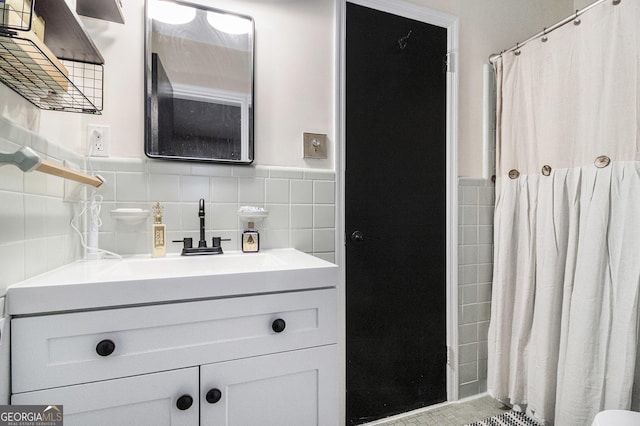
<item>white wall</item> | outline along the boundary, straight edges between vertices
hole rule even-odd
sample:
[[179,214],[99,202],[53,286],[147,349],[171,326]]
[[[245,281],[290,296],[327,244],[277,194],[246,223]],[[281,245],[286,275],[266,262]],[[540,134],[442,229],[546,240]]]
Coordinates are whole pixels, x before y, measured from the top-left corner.
[[460,176],[475,177],[482,177],[482,129],[482,108],[483,64],[488,63],[489,55],[506,49],[565,18],[572,12],[573,0],[410,0],[414,3],[459,17],[459,52],[457,68],[459,72],[459,103],[458,170]]
[[[335,25],[334,0],[217,0],[215,6],[254,16],[256,25],[256,164],[309,168],[333,169],[335,148],[334,109],[335,81],[334,69]],[[482,67],[490,54],[510,47],[571,14],[575,7],[591,0],[411,0],[417,4],[460,17],[459,92],[460,96],[459,121],[459,175],[477,177],[482,176],[482,118]],[[31,129],[76,152],[84,152],[87,123],[111,125],[112,156],[144,158],[143,104],[143,2],[139,0],[123,0],[126,24],[122,25],[82,18],[106,60],[104,108],[102,117],[45,111],[19,114],[36,116],[26,120]],[[302,160],[301,133],[305,132],[328,133],[330,144],[328,160]],[[29,104],[23,110],[33,110]],[[16,96],[17,102],[27,103]]]
[[[256,129],[255,164],[310,168],[332,169],[334,164],[333,87],[334,6],[332,0],[282,1],[219,0],[215,2],[201,3],[252,16],[255,20],[256,32],[255,94],[256,100]],[[143,146],[144,137],[143,122],[144,109],[143,98],[143,2],[139,0],[123,0],[126,25],[121,25],[90,19],[82,19],[105,58],[105,104],[102,116],[88,116],[83,119],[83,126],[89,123],[111,125],[112,146],[111,153],[117,157],[144,157]],[[325,160],[302,160],[302,132],[327,133],[330,141],[329,158]]]

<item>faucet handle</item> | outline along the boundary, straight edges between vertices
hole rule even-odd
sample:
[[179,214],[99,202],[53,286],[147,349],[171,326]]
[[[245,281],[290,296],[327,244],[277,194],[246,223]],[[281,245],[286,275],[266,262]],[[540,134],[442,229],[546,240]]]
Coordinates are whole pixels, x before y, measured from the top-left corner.
[[177,243],[182,242],[183,244],[183,248],[192,248],[193,246],[193,239],[189,237],[187,237],[181,240],[173,240],[174,243]]
[[213,237],[212,240],[212,247],[221,247],[221,242],[224,241],[231,241],[231,238],[223,239],[220,237]]

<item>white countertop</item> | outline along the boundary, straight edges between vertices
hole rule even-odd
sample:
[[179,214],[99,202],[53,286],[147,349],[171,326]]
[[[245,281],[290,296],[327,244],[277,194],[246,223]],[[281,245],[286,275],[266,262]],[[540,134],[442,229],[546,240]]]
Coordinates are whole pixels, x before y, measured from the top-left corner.
[[84,260],[72,263],[12,285],[7,289],[5,313],[9,315],[24,315],[188,300],[289,291],[337,286],[338,280],[338,269],[336,265],[294,249],[272,249],[256,253],[226,252],[221,255],[184,256],[172,255],[162,258],[152,258],[148,256],[135,256],[122,259]]

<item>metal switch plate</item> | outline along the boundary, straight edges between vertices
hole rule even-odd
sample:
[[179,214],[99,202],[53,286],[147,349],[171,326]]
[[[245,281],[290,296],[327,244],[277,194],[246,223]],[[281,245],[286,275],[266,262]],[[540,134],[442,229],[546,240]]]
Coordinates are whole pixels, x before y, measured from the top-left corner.
[[306,131],[303,135],[303,158],[318,159],[327,159],[327,134],[306,133]]

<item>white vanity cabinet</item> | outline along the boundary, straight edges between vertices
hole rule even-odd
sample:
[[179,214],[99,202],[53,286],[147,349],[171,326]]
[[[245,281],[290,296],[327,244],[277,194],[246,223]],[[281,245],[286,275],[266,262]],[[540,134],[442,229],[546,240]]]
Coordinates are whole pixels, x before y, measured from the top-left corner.
[[[11,324],[11,404],[63,405],[65,425],[196,425],[269,426],[338,425],[338,378],[336,273],[318,269],[320,276],[331,277],[326,286],[305,287],[303,281],[296,285],[288,281],[282,290],[256,293],[254,287],[250,292],[206,297],[205,287],[199,280],[189,290],[190,279],[183,279],[185,291],[202,292],[203,297],[129,306],[125,304],[70,311],[28,312],[15,303]],[[239,278],[231,276],[228,287],[224,287],[224,276],[218,276],[219,288],[231,288]],[[267,274],[260,285],[273,289],[272,279]],[[131,293],[137,297],[136,283],[131,282]],[[299,271],[290,270],[290,276],[300,278]],[[32,281],[25,288],[33,292]],[[149,282],[143,282],[147,289],[152,287]]]

